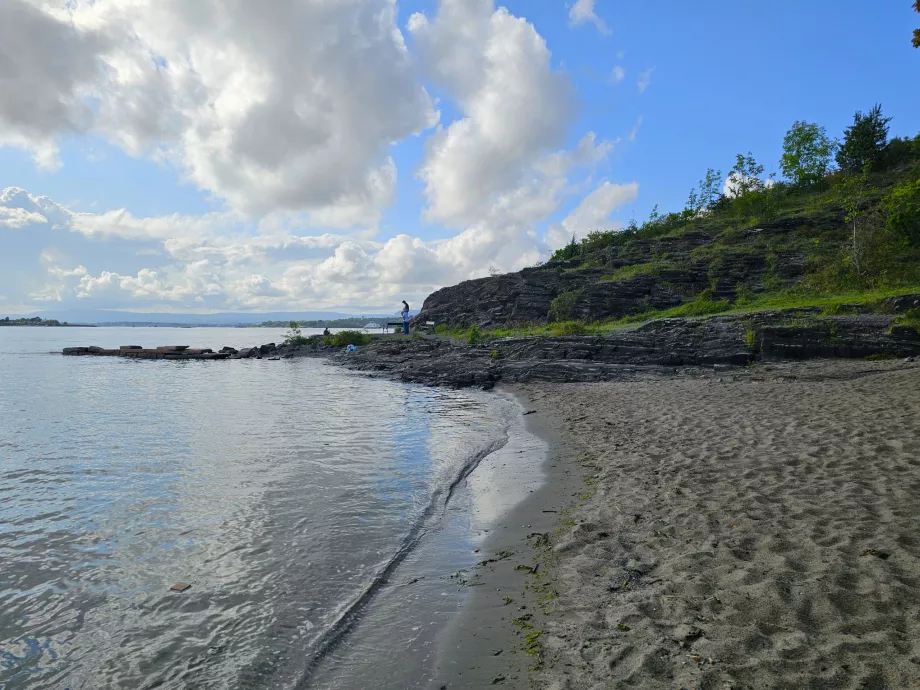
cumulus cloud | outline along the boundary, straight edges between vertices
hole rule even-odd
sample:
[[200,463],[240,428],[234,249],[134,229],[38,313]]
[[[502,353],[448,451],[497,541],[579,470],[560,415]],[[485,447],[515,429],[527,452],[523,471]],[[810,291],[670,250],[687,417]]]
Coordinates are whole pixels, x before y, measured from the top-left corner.
[[608,35],[612,32],[602,18],[597,16],[595,9],[595,0],[578,0],[570,7],[569,16],[570,25],[575,26],[590,22],[595,25],[599,32],[604,35]]
[[[593,190],[559,226],[565,232],[601,224],[637,187],[596,181],[595,174],[617,143],[586,132],[569,148],[576,96],[567,75],[553,68],[547,44],[530,23],[487,0],[441,0],[436,14],[410,16],[407,25],[418,51],[418,62],[410,56],[395,22],[394,0],[279,0],[270,14],[237,0],[110,0],[78,4],[68,0],[31,0],[32,19],[64,25],[90,63],[55,92],[74,113],[55,117],[56,125],[32,132],[19,123],[8,130],[31,141],[35,153],[66,131],[96,131],[135,155],[149,155],[176,166],[193,182],[230,202],[228,210],[193,216],[175,214],[143,218],[123,208],[86,214],[14,187],[0,193],[0,233],[32,234],[65,249],[42,260],[42,284],[24,286],[0,273],[0,292],[67,304],[91,302],[165,310],[310,309],[389,303],[404,298],[416,303],[439,287],[488,274],[490,265],[508,272],[537,262],[548,254],[544,231],[565,200]],[[388,149],[393,142],[434,126],[439,115],[415,72],[421,65],[461,114],[429,134],[418,171],[427,201],[424,217],[457,229],[453,237],[429,241],[404,233],[379,242],[376,226],[396,187],[397,171]],[[118,258],[97,249],[118,246]],[[93,103],[88,115],[80,104]]]
[[433,79],[447,88],[462,109],[465,116],[430,137],[418,176],[424,181],[428,205],[426,219],[465,227],[487,215],[496,197],[517,187],[542,155],[561,146],[573,117],[574,94],[569,79],[551,68],[549,49],[531,24],[502,8],[495,10],[491,0],[443,0],[437,15],[432,21],[417,15],[410,23],[421,53]]
[[430,98],[418,81],[413,63],[397,25],[394,0],[340,0],[336,2],[277,0],[267,12],[259,3],[217,0],[139,2],[132,0],[93,2],[0,0],[0,61],[10,66],[0,72],[0,143],[28,147],[39,160],[53,166],[56,139],[69,132],[95,130],[134,155],[151,154],[174,165],[195,184],[227,200],[232,207],[256,214],[279,208],[315,211],[323,222],[339,226],[374,221],[392,197],[396,171],[387,153],[390,144],[434,125],[438,117]]
[[21,228],[30,225],[47,222],[46,218],[38,213],[19,208],[12,208],[0,207],[0,226],[5,226],[9,228]]
[[638,196],[638,183],[618,184],[604,181],[581,202],[560,224],[552,226],[547,233],[546,242],[552,249],[557,249],[568,243],[573,236],[583,237],[590,231],[623,227],[620,223],[610,223],[609,218],[613,211],[624,205],[635,201]]
[[83,98],[86,92],[102,75],[99,55],[109,47],[106,37],[93,30],[77,31],[68,17],[58,18],[22,0],[0,0],[0,80],[0,145],[15,146],[30,150],[40,168],[53,169],[58,167],[56,139],[63,134],[85,131],[92,124],[92,112]]

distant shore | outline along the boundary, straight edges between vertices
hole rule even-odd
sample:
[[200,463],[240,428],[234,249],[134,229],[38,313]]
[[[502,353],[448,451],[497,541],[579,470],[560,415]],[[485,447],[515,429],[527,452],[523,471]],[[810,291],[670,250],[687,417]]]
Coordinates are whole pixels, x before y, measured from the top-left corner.
[[[502,547],[515,555],[484,554],[486,585],[472,595],[478,604],[452,642],[456,673],[447,688],[476,687],[496,679],[503,687],[568,689],[606,687],[911,687],[920,677],[920,549],[916,508],[920,497],[920,364],[907,362],[818,361],[769,365],[706,375],[580,384],[529,384],[518,389],[534,413],[531,423],[555,430],[547,488],[516,515],[530,535]],[[502,599],[510,577],[515,584],[508,605]]]

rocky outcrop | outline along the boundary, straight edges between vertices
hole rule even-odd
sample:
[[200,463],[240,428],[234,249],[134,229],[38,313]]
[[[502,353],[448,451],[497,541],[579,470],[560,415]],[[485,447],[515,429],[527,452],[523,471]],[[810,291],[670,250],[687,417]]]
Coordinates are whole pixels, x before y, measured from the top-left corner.
[[662,319],[637,327],[595,336],[503,338],[472,345],[441,338],[381,339],[355,353],[334,355],[336,362],[353,369],[410,382],[434,385],[492,387],[498,380],[512,383],[534,381],[565,382],[611,380],[635,373],[636,369],[652,367],[739,367],[758,361],[785,359],[888,357],[920,357],[920,336],[914,328],[896,325],[892,316],[855,315],[830,317],[810,316],[797,310],[703,319]]
[[711,290],[713,299],[737,300],[741,289],[754,294],[795,286],[805,277],[810,237],[841,227],[842,217],[832,214],[784,218],[749,229],[703,229],[703,225],[675,236],[630,239],[621,245],[603,248],[574,260],[553,262],[507,274],[467,281],[432,293],[425,301],[416,323],[429,321],[450,326],[478,326],[482,328],[547,322],[553,300],[567,294],[566,319],[594,321],[674,307],[696,298],[703,290]]

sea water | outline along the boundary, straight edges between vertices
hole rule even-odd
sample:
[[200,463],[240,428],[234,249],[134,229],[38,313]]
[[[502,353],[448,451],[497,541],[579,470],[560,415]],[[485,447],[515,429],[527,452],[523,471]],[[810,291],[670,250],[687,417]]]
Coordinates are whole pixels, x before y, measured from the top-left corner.
[[[513,490],[494,495],[473,480],[479,461],[503,447],[520,410],[512,400],[479,391],[448,391],[367,378],[316,359],[205,361],[176,361],[60,356],[61,347],[77,345],[129,345],[249,346],[282,339],[282,331],[263,329],[69,328],[0,328],[0,690],[27,688],[201,688],[424,687],[431,681],[438,636],[463,603],[463,579],[489,526],[472,514],[498,514]],[[192,585],[183,593],[169,589],[179,582]]]

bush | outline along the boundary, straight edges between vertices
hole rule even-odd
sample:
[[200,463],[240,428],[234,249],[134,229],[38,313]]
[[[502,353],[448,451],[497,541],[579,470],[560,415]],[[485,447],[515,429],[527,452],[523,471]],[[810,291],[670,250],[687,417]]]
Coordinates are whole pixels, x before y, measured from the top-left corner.
[[363,346],[369,344],[372,340],[371,336],[360,331],[350,330],[344,330],[328,336],[324,336],[323,340],[325,345],[331,347],[344,347],[348,345]]
[[576,336],[585,335],[587,331],[586,327],[582,322],[574,321],[566,321],[554,324],[551,331],[553,336]]
[[883,205],[888,213],[887,228],[898,237],[903,239],[907,244],[920,246],[920,178],[897,185],[883,200]]
[[291,347],[302,347],[310,343],[310,338],[303,336],[298,322],[292,320],[289,325],[290,330],[285,336],[284,341],[284,345]]
[[574,315],[574,309],[580,293],[573,291],[565,291],[552,300],[548,313],[548,317],[550,321],[567,321],[572,319]]
[[581,252],[581,246],[577,241],[575,236],[573,234],[571,241],[565,246],[555,251],[550,259],[551,262],[571,260],[578,257]]
[[477,325],[475,323],[470,330],[467,338],[467,342],[472,345],[478,344],[480,342],[484,339],[484,335]]
[[721,313],[729,310],[731,306],[728,300],[713,300],[713,290],[707,289],[698,295],[696,299],[683,305],[679,309],[679,315],[684,316],[702,316]]

